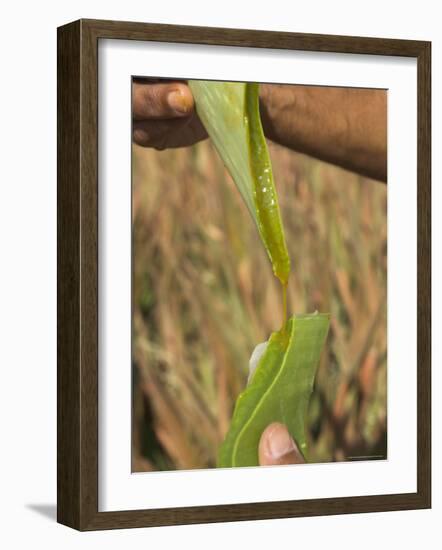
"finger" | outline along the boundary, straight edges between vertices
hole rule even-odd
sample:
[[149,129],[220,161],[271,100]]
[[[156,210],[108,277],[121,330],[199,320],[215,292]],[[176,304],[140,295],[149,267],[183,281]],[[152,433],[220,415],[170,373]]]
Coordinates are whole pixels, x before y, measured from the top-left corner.
[[168,120],[156,120],[134,121],[133,126],[133,141],[137,144],[146,147],[160,147],[163,142],[167,137],[180,131],[187,122],[180,119],[170,119]]
[[194,102],[192,94],[189,88],[186,84],[178,82],[162,83],[151,83],[145,84],[134,82],[132,85],[132,98],[133,116],[134,120],[155,119],[163,119],[187,116],[192,113],[194,106]]
[[264,354],[268,344],[267,340],[266,342],[260,343],[255,347],[250,358],[249,363],[249,373],[247,383],[250,383],[255,372],[259,362],[261,358]]
[[304,463],[305,461],[295,442],[289,433],[285,425],[276,422],[269,425],[264,431],[260,439],[258,452],[259,456],[259,462],[261,466],[296,464]]
[[133,126],[133,141],[139,145],[146,147],[153,147],[161,150],[165,148],[176,147],[180,147],[192,145],[206,138],[207,134],[203,126],[194,112],[190,117],[178,119],[158,120],[134,121]]

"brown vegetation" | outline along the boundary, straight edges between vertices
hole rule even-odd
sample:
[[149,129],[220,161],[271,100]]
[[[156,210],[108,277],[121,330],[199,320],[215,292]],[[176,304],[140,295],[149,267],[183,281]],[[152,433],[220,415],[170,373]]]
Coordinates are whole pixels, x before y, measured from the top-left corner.
[[[133,318],[133,471],[215,467],[217,449],[228,428],[234,402],[246,382],[249,357],[255,345],[267,339],[271,331],[279,328],[281,320],[280,289],[250,216],[209,140],[191,148],[159,152],[133,146],[133,221],[134,225]],[[331,329],[316,380],[309,416],[310,461],[346,460],[368,455],[386,456],[386,186],[276,146],[270,146],[275,177],[293,270],[288,291],[290,313],[302,313],[316,310],[331,313]]]

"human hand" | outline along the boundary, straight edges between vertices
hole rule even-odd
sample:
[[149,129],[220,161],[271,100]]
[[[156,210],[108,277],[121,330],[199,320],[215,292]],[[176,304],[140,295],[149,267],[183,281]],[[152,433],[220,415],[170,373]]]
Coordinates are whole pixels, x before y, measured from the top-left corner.
[[[305,463],[305,461],[295,442],[284,424],[277,422],[271,422],[264,431],[261,436],[258,448],[258,456],[260,466],[295,464]],[[253,351],[249,363],[249,372],[248,383],[250,382],[260,360],[265,352],[268,342],[264,342],[257,345]]]
[[194,108],[194,100],[190,89],[184,81],[175,81],[152,79],[134,79],[132,86],[133,141],[139,145],[146,147],[151,147],[160,150],[192,145],[206,138],[207,134]]
[[299,464],[304,463],[305,461],[295,442],[289,433],[285,425],[277,422],[273,422],[264,431],[261,436],[258,449],[259,461],[260,466]]

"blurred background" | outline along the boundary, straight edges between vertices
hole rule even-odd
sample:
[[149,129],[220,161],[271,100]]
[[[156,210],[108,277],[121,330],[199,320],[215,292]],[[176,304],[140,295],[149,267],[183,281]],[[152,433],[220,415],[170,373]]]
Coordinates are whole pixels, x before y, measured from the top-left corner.
[[[209,140],[191,147],[160,152],[133,146],[133,396],[132,471],[215,468],[217,450],[229,426],[235,400],[245,386],[250,355],[257,343],[267,340],[271,332],[281,327],[281,291],[248,210]],[[278,195],[293,269],[288,290],[289,314],[317,311],[331,313],[331,328],[317,374],[308,417],[309,456],[312,463],[387,457],[386,275],[387,249],[386,186],[269,143]]]

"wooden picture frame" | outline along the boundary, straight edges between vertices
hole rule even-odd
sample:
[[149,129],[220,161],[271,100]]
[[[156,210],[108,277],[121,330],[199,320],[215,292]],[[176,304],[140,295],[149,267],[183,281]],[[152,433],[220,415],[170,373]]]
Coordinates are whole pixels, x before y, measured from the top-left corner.
[[[430,42],[386,39],[243,30],[92,20],[80,20],[58,28],[58,387],[58,522],[80,530],[89,530],[232,521],[427,508],[431,507],[431,405],[430,356],[431,334],[430,206],[431,132],[431,46]],[[97,120],[98,98],[98,42],[100,38],[310,51],[412,57],[417,59],[418,75],[418,195],[417,199],[418,215],[417,254],[418,258],[417,381],[417,493],[412,493],[223,505],[107,512],[98,512],[98,178],[97,157],[98,129]]]

